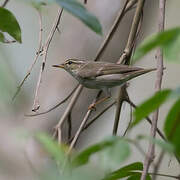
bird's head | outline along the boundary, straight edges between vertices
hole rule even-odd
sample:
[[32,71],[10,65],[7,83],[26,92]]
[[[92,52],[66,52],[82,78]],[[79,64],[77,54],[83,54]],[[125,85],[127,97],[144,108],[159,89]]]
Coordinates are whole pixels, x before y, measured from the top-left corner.
[[76,72],[83,66],[84,66],[85,62],[86,61],[75,59],[70,59],[66,60],[64,63],[57,65],[53,65],[53,67],[62,68],[71,73]]

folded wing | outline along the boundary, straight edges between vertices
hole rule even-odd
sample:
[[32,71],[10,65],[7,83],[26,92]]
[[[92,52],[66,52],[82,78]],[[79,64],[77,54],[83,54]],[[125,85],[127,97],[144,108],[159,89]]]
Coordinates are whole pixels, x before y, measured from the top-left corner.
[[104,75],[119,74],[124,74],[138,71],[143,70],[142,68],[127,66],[128,65],[123,65],[111,63],[100,62],[94,63],[90,62],[88,63],[82,67],[80,72],[79,73],[80,76],[84,78],[93,78]]

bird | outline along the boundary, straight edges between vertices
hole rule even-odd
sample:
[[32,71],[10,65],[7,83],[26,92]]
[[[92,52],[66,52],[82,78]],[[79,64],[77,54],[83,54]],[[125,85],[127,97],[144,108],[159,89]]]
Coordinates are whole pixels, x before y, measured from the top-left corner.
[[60,64],[56,65],[51,65],[54,67],[63,69],[73,76],[77,81],[85,87],[87,88],[94,89],[99,89],[101,90],[105,93],[106,97],[93,104],[90,105],[88,109],[94,109],[96,105],[105,100],[111,97],[110,87],[111,88],[117,86],[121,86],[127,82],[128,81],[143,74],[156,70],[156,68],[147,69],[125,65],[113,63],[98,61],[99,62],[74,59],[67,59],[66,61]]

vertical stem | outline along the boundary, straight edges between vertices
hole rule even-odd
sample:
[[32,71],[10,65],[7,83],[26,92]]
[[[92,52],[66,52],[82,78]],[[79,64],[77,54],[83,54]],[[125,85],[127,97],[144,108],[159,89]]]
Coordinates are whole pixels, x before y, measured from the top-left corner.
[[121,87],[118,95],[118,103],[116,109],[115,119],[113,127],[113,135],[116,135],[117,134],[118,126],[120,118],[120,114],[123,102],[124,102],[125,98],[125,93],[127,93],[126,90],[126,85],[125,85]]
[[[162,79],[163,75],[163,53],[161,49],[159,47],[156,53],[157,65],[157,75],[155,85],[155,91],[157,91],[161,90]],[[141,178],[141,180],[145,180],[149,169],[150,165],[154,158],[154,151],[155,147],[154,144],[150,143],[149,146],[147,155],[144,162],[144,166]],[[166,0],[159,0],[159,9],[158,26],[158,32],[160,32],[164,31],[165,17],[165,6]],[[157,123],[158,119],[159,109],[155,111],[152,118],[151,134],[151,137],[155,137],[156,135]]]

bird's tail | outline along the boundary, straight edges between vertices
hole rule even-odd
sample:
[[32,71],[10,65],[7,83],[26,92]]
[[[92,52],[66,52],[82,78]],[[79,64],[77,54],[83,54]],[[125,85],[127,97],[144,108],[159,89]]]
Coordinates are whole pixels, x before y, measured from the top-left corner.
[[150,69],[142,69],[135,71],[134,71],[127,73],[126,78],[127,82],[128,81],[134,78],[147,73],[153,71],[158,70],[156,68],[152,68]]

